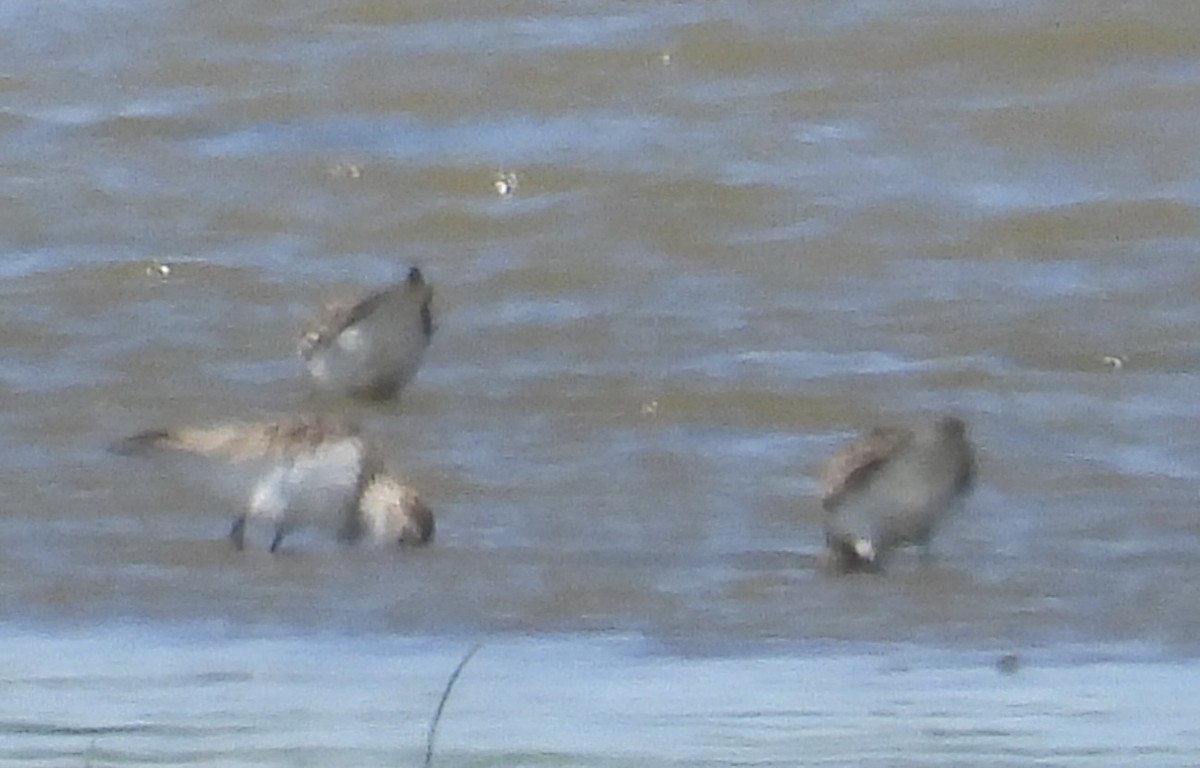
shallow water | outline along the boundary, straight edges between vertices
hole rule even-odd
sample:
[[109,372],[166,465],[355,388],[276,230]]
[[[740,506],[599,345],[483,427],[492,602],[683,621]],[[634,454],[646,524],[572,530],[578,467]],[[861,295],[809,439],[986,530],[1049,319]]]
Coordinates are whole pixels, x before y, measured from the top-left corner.
[[[200,5],[127,1],[58,9],[17,1],[0,8],[0,302],[6,345],[0,384],[0,607],[14,650],[63,637],[44,674],[87,678],[52,666],[66,653],[104,670],[127,664],[110,632],[131,624],[151,651],[197,659],[261,634],[307,649],[311,634],[376,638],[435,691],[462,644],[518,645],[529,682],[591,687],[595,678],[556,678],[551,660],[582,654],[619,675],[683,672],[698,703],[731,689],[720,659],[849,670],[874,648],[922,659],[934,696],[969,684],[942,655],[969,654],[974,676],[1001,653],[1029,654],[1120,703],[1125,685],[1164,695],[1200,651],[1196,361],[1199,292],[1196,7],[1191,3],[821,2],[523,5],[352,2]],[[363,422],[439,514],[438,543],[424,552],[345,551],[298,536],[279,557],[231,552],[224,537],[239,502],[158,465],[109,454],[111,440],[150,426],[327,409]],[[886,578],[826,579],[813,566],[822,541],[813,473],[834,446],[864,427],[947,409],[965,417],[981,450],[981,483],[964,512],[938,533],[932,564],[901,556]],[[300,376],[293,341],[321,297],[399,279],[416,262],[435,285],[438,330],[423,369],[397,406],[362,406],[313,397]],[[1126,764],[1175,765],[1194,731],[1155,731],[1161,714],[1118,705],[1104,727],[1013,746],[1023,757],[1070,765],[1092,746]],[[656,719],[673,700],[652,692],[628,734],[638,760],[743,761]],[[447,760],[533,763],[542,738],[559,750],[588,719],[530,724],[502,753],[472,735]],[[192,744],[186,732],[165,749],[179,763],[322,764],[325,752],[225,750]],[[81,739],[59,733],[34,746],[19,729],[2,738],[11,760],[77,766]],[[883,740],[851,753],[887,764],[954,762],[930,743]],[[155,728],[177,704],[219,708],[225,691],[184,686],[135,705]],[[329,683],[307,677],[292,689],[264,683],[265,717],[287,720]],[[375,737],[384,757],[339,752],[330,763],[393,764],[417,741],[387,730]],[[1033,733],[1068,733],[1069,692],[1029,715]],[[794,744],[751,736],[753,761],[795,763]],[[1076,649],[1117,660],[1130,679],[1091,678]],[[983,711],[965,708],[967,749],[990,755]],[[611,632],[652,645],[647,657],[590,645]],[[319,642],[336,667],[365,668],[358,646]],[[131,749],[95,757],[93,765],[143,765],[160,759]],[[627,758],[597,746],[562,759],[595,766]],[[831,716],[818,727],[856,735],[864,722]],[[766,674],[745,695],[784,695]],[[503,705],[458,721],[480,729]],[[512,195],[496,194],[500,173],[514,174]],[[47,707],[59,699],[35,686],[30,700]],[[401,704],[426,719],[429,698]],[[251,730],[287,742],[287,729]]]
[[[1195,664],[1135,660],[1137,649],[1124,649],[1125,660],[1076,654],[1064,663],[1029,657],[1007,675],[979,654],[950,654],[909,647],[748,657],[665,656],[633,639],[545,637],[489,641],[466,666],[447,702],[434,744],[435,765],[610,766],[659,765],[1002,766],[1045,765],[1180,765],[1193,760],[1200,735],[1197,706],[1188,693],[1199,681]],[[0,678],[8,694],[0,704],[0,757],[12,765],[420,765],[424,760],[429,722],[448,677],[467,645],[453,639],[354,637],[236,637],[196,626],[175,637],[126,627],[49,637],[24,631],[8,635]]]

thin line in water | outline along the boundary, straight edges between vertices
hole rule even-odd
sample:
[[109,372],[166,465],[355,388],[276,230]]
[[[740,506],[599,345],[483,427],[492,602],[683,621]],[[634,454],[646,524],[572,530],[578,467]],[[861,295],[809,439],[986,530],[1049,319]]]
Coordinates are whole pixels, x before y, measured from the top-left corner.
[[432,768],[432,764],[437,727],[440,721],[443,711],[453,687],[464,668],[471,659],[482,646],[482,643],[475,643],[467,652],[450,675],[431,721],[427,739],[427,749],[423,768]]

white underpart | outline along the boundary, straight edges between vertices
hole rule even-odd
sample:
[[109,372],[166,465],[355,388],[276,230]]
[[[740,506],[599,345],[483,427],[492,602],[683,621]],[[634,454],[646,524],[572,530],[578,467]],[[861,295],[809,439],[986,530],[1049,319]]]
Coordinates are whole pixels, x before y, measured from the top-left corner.
[[327,359],[324,355],[316,355],[307,363],[312,376],[321,381],[328,381],[331,375]]
[[870,540],[858,538],[854,542],[853,547],[856,555],[864,561],[873,562],[876,557],[876,548]]
[[354,327],[350,327],[339,334],[337,338],[337,344],[344,350],[351,352],[357,352],[363,349],[364,344],[364,340],[360,331]]
[[249,516],[293,529],[308,526],[339,528],[343,523],[347,512],[357,500],[358,482],[364,464],[364,447],[358,439],[345,439],[321,446],[315,450],[269,468],[253,489],[249,506]]

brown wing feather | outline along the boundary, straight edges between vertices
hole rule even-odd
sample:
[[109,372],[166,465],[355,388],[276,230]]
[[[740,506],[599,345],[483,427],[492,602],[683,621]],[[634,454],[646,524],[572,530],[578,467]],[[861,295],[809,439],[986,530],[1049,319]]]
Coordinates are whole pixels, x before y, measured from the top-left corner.
[[834,510],[846,494],[866,484],[875,473],[884,466],[893,454],[914,437],[911,430],[900,428],[875,428],[866,434],[849,442],[834,454],[824,466],[820,481],[822,505],[826,510]]
[[345,330],[375,312],[379,305],[402,291],[421,291],[423,300],[421,307],[422,326],[427,336],[432,335],[433,330],[430,306],[432,295],[432,288],[426,284],[420,270],[413,267],[405,281],[368,295],[360,299],[337,299],[326,302],[315,317],[309,330],[304,333],[300,345],[301,356],[305,359],[310,358],[316,348],[329,345]]
[[305,359],[310,358],[316,349],[327,345],[350,325],[365,316],[378,303],[380,294],[375,294],[361,301],[338,299],[328,301],[323,305],[314,318],[309,329],[304,334],[300,343],[300,354]]
[[332,439],[351,437],[358,433],[354,428],[338,420],[319,417],[305,417],[279,422],[226,423],[207,427],[185,427],[168,430],[150,430],[126,439],[123,444],[129,447],[126,452],[138,452],[150,448],[174,450],[233,461],[247,461],[265,459],[289,459],[314,449],[322,443]]

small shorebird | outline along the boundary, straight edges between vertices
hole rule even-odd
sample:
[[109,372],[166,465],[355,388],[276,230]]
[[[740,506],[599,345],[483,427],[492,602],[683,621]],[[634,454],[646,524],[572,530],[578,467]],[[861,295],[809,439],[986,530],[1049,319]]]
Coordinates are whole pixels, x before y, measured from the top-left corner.
[[418,268],[412,267],[404,281],[354,302],[333,301],[325,304],[301,339],[298,351],[313,379],[323,388],[355,396],[373,399],[393,398],[415,376],[434,331],[431,307],[433,291]]
[[246,512],[236,518],[229,535],[238,549],[244,548],[247,522],[267,522],[275,528],[269,551],[275,552],[286,534],[303,526],[332,529],[342,541],[416,545],[427,543],[434,535],[434,516],[415,490],[384,471],[373,448],[356,429],[336,420],[307,416],[280,422],[223,423],[210,426],[146,431],[123,440],[115,447],[123,454],[141,454],[163,451],[196,455],[221,461],[225,472],[248,469],[254,483]]
[[822,505],[825,511],[826,565],[838,572],[880,569],[889,553],[897,547],[916,543],[927,549],[936,525],[967,496],[973,485],[976,472],[974,454],[963,420],[952,416],[943,416],[914,428],[877,428],[844,446],[825,464],[821,480]]

